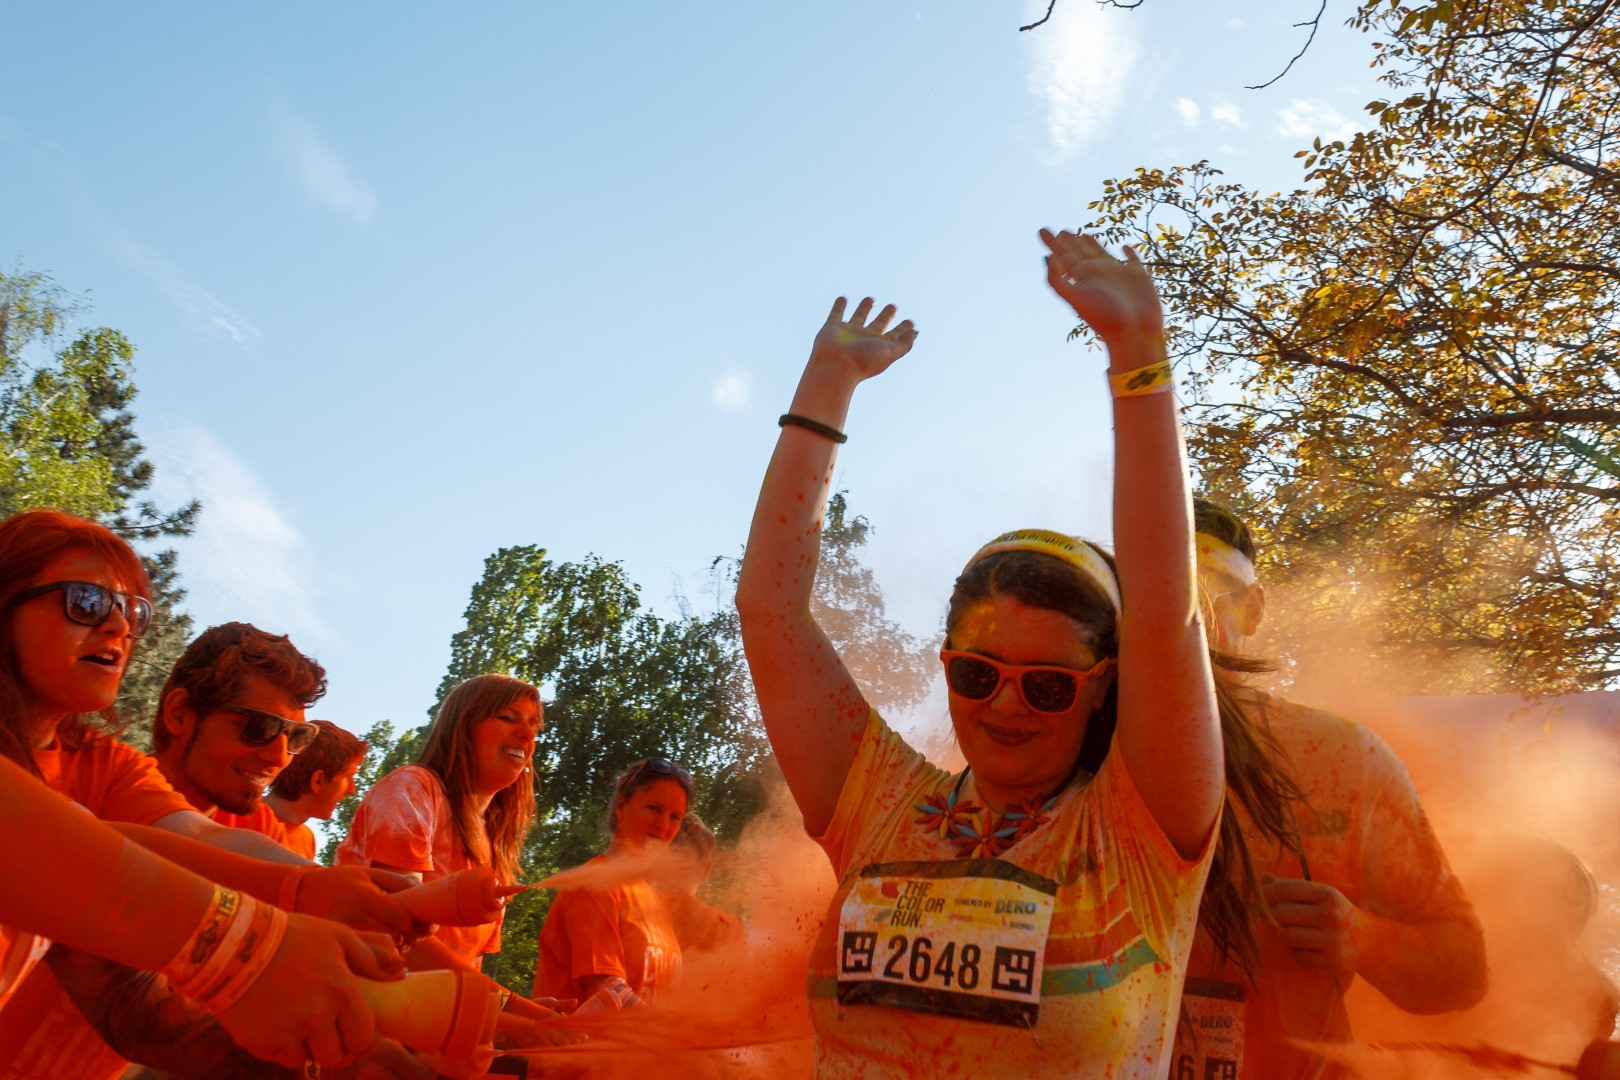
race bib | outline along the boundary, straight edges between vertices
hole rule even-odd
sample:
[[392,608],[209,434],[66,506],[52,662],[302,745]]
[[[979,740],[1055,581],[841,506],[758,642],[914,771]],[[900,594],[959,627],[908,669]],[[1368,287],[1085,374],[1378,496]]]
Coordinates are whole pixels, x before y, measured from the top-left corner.
[[1182,1037],[1177,1040],[1175,1067],[1172,1072],[1173,1080],[1241,1080],[1244,1030],[1244,988],[1240,983],[1206,978],[1188,977],[1184,984]]
[[1057,882],[1000,860],[957,860],[941,862],[903,862],[868,865],[858,875],[840,911],[837,999],[842,1004],[879,1004],[908,1010],[1032,1029],[1038,1020],[1044,955],[1056,898]]

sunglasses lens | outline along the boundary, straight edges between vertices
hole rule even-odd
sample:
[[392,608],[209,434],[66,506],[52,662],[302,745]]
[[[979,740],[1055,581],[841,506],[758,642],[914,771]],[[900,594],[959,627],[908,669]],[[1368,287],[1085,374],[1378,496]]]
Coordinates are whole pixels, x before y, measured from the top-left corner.
[[279,735],[282,727],[281,718],[255,711],[242,711],[237,714],[240,720],[240,733],[242,742],[251,747],[258,747],[266,745]]
[[80,582],[69,583],[64,592],[66,616],[71,620],[82,625],[96,626],[105,620],[111,612],[113,599],[110,591],[98,585]]
[[1027,671],[1022,675],[1021,688],[1025,700],[1032,709],[1043,712],[1061,712],[1071,707],[1075,701],[1078,687],[1075,675],[1069,672],[1053,670]]
[[133,637],[142,637],[151,624],[153,617],[153,608],[150,602],[144,598],[132,595],[129,599],[129,605],[126,613],[130,626],[130,632]]
[[950,658],[946,668],[947,682],[951,690],[960,696],[972,700],[983,700],[989,698],[1000,684],[1000,675],[995,666],[985,660],[966,656],[955,656]]
[[318,729],[312,724],[286,727],[287,743],[287,749],[290,754],[296,754],[307,748],[313,743]]

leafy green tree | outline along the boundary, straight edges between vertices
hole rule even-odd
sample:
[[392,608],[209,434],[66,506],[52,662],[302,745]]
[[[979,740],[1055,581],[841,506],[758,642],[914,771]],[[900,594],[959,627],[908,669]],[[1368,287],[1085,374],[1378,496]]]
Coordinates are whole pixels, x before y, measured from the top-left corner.
[[[718,558],[711,567],[712,611],[698,612],[683,597],[677,617],[663,618],[646,609],[621,565],[591,555],[578,563],[557,563],[533,545],[502,549],[489,557],[466,610],[464,628],[452,639],[451,660],[438,697],[477,673],[504,672],[536,684],[550,699],[536,753],[539,817],[523,856],[529,881],[586,861],[608,845],[606,816],[614,779],[623,768],[644,757],[664,755],[692,771],[696,788],[694,805],[720,838],[735,837],[762,806],[766,784],[776,776],[744,660],[733,598],[737,559]],[[830,499],[815,600],[818,614],[876,705],[892,709],[914,705],[925,695],[931,666],[918,640],[887,618],[881,590],[859,557],[872,528],[865,518],[849,514],[844,492]],[[516,898],[507,909],[502,952],[487,968],[512,989],[527,993],[535,967],[538,932],[549,904],[549,894],[535,891]],[[391,725],[378,725],[366,737],[374,748],[356,781],[361,796],[379,776],[415,759],[427,726],[393,739]],[[346,833],[359,795],[342,805],[333,820],[335,836]]]
[[[1372,36],[1385,93],[1368,107],[1372,130],[1303,150],[1304,185],[1271,195],[1226,180],[1210,163],[1143,169],[1107,184],[1084,227],[1114,240],[1138,238],[1175,318],[1169,345],[1196,398],[1191,454],[1210,493],[1240,505],[1264,531],[1266,573],[1295,600],[1283,608],[1367,631],[1369,671],[1398,654],[1421,659],[1383,687],[1410,691],[1567,690],[1602,683],[1620,674],[1620,361],[1620,165],[1615,156],[1620,90],[1620,7],[1610,0],[1543,0],[1466,4],[1361,0],[1350,23]],[[1278,639],[1285,653],[1305,643],[1304,621],[1295,620]]]
[[[127,539],[147,541],[190,534],[201,507],[194,501],[170,511],[139,497],[152,484],[153,468],[135,431],[133,345],[118,331],[99,327],[69,331],[83,309],[45,275],[18,271],[0,275],[0,499],[0,517],[34,506],[51,506],[104,523]],[[136,725],[128,734],[146,737],[158,690],[189,637],[190,619],[176,610],[184,595],[172,549],[145,556],[154,585],[157,622],[143,641],[117,700],[120,714]]]
[[[546,688],[551,696],[535,758],[540,814],[523,859],[531,880],[585,861],[606,846],[605,813],[617,771],[646,756],[666,756],[692,770],[697,789],[694,805],[722,830],[746,818],[756,806],[766,747],[755,716],[736,700],[738,651],[719,638],[717,621],[688,615],[667,621],[642,607],[638,588],[628,580],[621,565],[592,556],[579,563],[556,563],[538,546],[505,548],[490,557],[466,612],[466,627],[452,640],[452,658],[439,697],[465,679],[484,672],[504,671]],[[511,906],[497,975],[515,989],[525,989],[533,974],[538,927],[547,905],[545,896],[529,894]]]
[[873,528],[866,517],[849,513],[847,492],[839,491],[830,496],[823,524],[820,559],[812,599],[812,611],[869,700],[879,711],[900,711],[918,705],[926,695],[937,661],[918,638],[888,617],[884,597],[871,569],[863,562],[863,552]]

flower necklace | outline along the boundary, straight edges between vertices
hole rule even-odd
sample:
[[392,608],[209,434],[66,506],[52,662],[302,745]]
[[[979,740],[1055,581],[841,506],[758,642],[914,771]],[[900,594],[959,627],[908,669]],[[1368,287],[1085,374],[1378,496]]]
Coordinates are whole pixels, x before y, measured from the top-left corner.
[[1077,761],[1074,769],[1048,798],[1016,801],[1002,815],[993,815],[988,807],[961,798],[961,792],[971,770],[969,765],[948,795],[930,795],[912,808],[921,814],[913,822],[926,833],[932,833],[954,845],[958,858],[997,858],[1020,840],[1048,822],[1061,794],[1078,773],[1081,767]]

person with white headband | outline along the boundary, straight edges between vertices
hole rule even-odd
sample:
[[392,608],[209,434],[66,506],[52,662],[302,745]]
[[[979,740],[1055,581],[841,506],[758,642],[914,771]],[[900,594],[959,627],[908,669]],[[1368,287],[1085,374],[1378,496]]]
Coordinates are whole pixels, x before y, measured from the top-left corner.
[[[1317,1080],[1349,1074],[1312,1048],[1352,1038],[1343,996],[1359,975],[1406,1013],[1429,1014],[1469,1008],[1485,994],[1487,978],[1482,930],[1438,843],[1404,766],[1385,743],[1360,723],[1242,687],[1239,697],[1279,746],[1304,797],[1295,807],[1301,851],[1283,851],[1245,825],[1255,867],[1268,875],[1263,893],[1271,919],[1256,922],[1260,958],[1247,969],[1219,960],[1205,935],[1199,935],[1185,990],[1185,1010],[1176,1045],[1176,1069],[1192,1076],[1276,1080]],[[1199,577],[1210,603],[1210,644],[1225,653],[1244,654],[1265,617],[1265,591],[1255,570],[1255,543],[1247,525],[1226,507],[1202,498],[1194,501]]]
[[[854,388],[908,353],[917,331],[867,298],[848,313],[840,298],[816,338],[762,487],[736,594],[746,652],[771,743],[809,831],[828,854],[840,883],[811,955],[808,986],[819,1077],[1001,1076],[1163,1077],[1201,890],[1208,873],[1225,791],[1218,708],[1197,601],[1187,474],[1156,288],[1134,251],[1115,259],[1094,238],[1044,231],[1049,284],[1106,344],[1114,410],[1117,563],[1085,541],[1035,528],[1002,534],[973,556],[955,583],[941,656],[953,726],[968,767],[949,774],[910,749],[871,708],[810,611],[822,516]],[[992,408],[971,423],[985,429],[998,415]]]

